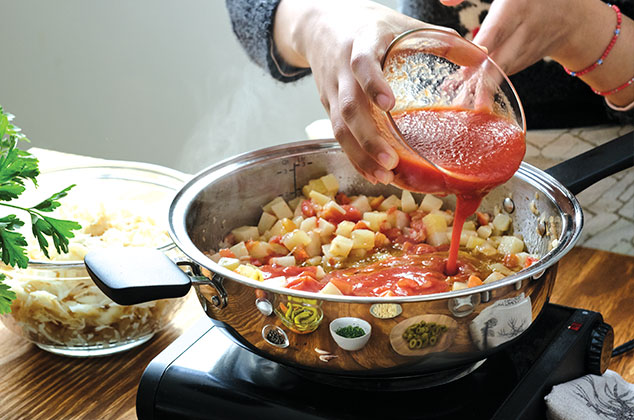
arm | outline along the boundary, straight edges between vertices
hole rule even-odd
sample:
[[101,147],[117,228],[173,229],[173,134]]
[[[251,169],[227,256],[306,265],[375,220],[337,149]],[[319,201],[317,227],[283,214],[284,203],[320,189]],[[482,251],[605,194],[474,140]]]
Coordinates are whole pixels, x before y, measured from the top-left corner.
[[[488,48],[490,55],[507,73],[513,74],[527,67],[544,57],[549,56],[565,67],[574,71],[578,71],[587,67],[596,61],[603,53],[613,37],[616,24],[616,13],[604,3],[598,0],[495,0],[474,41]],[[596,91],[609,91],[634,77],[634,21],[623,14],[620,34],[602,65],[598,66],[592,71],[580,76],[582,80]],[[634,101],[634,84],[606,97],[607,101],[616,106],[626,106]],[[445,4],[455,4],[455,1],[448,0]]]
[[370,108],[372,103],[386,111],[394,106],[394,97],[383,76],[380,62],[390,42],[399,34],[409,29],[431,26],[373,2],[357,0],[322,0],[318,1],[282,0],[276,12],[274,28],[274,40],[282,60],[296,67],[311,67],[322,103],[329,114],[335,136],[355,167],[369,180],[390,183],[393,177],[391,170],[398,164],[398,157],[394,151],[379,134],[371,117]]

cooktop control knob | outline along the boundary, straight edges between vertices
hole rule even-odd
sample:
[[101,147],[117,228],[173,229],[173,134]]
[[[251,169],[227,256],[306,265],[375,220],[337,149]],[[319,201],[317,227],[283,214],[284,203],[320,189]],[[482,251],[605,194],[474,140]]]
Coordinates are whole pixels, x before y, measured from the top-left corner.
[[608,324],[600,321],[593,329],[590,336],[589,346],[587,352],[587,366],[590,374],[601,375],[607,370],[611,357],[614,341],[614,332],[612,327]]

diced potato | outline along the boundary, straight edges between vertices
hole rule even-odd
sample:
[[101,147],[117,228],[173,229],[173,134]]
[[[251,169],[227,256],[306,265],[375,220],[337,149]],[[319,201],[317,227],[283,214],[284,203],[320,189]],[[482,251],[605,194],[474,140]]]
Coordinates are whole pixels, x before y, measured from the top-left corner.
[[421,203],[420,209],[426,212],[430,212],[434,210],[439,210],[443,204],[442,200],[430,194],[426,194]]
[[292,220],[293,216],[293,212],[285,201],[281,200],[271,206],[271,210],[275,216],[279,219],[287,218]]
[[240,242],[230,248],[230,251],[238,258],[244,257],[248,257],[249,253],[247,248],[244,242]]
[[339,189],[339,184],[337,179],[333,174],[329,174],[319,178],[322,182],[324,186],[326,191],[329,195],[333,195],[337,193]]
[[362,229],[358,229],[351,232],[351,238],[353,242],[352,247],[354,249],[362,249],[369,250],[373,248],[375,244],[375,235],[373,231]]
[[371,208],[370,202],[367,196],[363,195],[358,195],[355,199],[351,201],[350,205],[355,208],[359,210],[361,214],[372,211],[372,206]]
[[[293,218],[297,218],[298,217],[303,216],[303,212],[301,207],[299,204],[293,211]],[[290,208],[290,203],[289,206]]]
[[524,247],[524,242],[520,239],[514,236],[503,236],[497,249],[499,253],[504,254],[516,254],[523,251]]
[[506,214],[502,213],[498,213],[494,218],[492,223],[494,228],[500,231],[500,232],[504,232],[508,230],[510,228],[511,224],[511,217]]
[[281,221],[283,229],[283,233],[286,233],[291,232],[298,228],[298,227],[291,219],[285,218],[280,220]]
[[219,263],[219,260],[222,258],[219,253],[212,254],[209,258],[213,261],[217,263]]
[[320,256],[314,256],[316,257],[312,257],[307,260],[306,259],[306,264],[312,266],[316,266],[320,265],[322,261],[322,257]]
[[374,241],[375,247],[379,247],[386,246],[390,244],[390,240],[388,239],[386,235],[381,232],[376,232],[374,236]]
[[467,289],[468,287],[467,283],[461,282],[454,282],[452,287],[452,291]]
[[304,246],[308,245],[311,241],[311,239],[307,233],[299,229],[298,229],[283,235],[282,242],[286,248],[290,251],[294,250],[297,246]]
[[241,242],[239,241],[255,240],[259,238],[260,234],[258,227],[254,226],[242,226],[232,230],[231,232],[234,236],[237,242]]
[[372,211],[374,212],[367,212],[363,214],[363,219],[369,223],[370,229],[376,232],[379,230],[383,222],[387,221],[388,215],[384,212]]
[[493,272],[482,282],[485,283],[489,283],[500,280],[506,277],[505,276],[505,275],[499,272]]
[[[477,236],[476,232],[474,231],[464,231],[464,229],[461,233],[460,241],[460,245],[465,246],[467,245],[469,238],[473,236]],[[451,241],[452,234],[452,230],[448,229],[446,234],[449,241]]]
[[273,249],[271,245],[267,242],[259,241],[253,241],[248,245],[249,255],[253,258],[264,258],[273,253]]
[[441,210],[432,210],[431,214],[439,215],[445,218],[446,223],[448,226],[453,224],[454,217],[452,216],[454,215],[449,212]]
[[475,250],[484,255],[488,256],[492,256],[496,254],[498,252],[495,247],[494,247],[490,244],[487,242],[484,243],[475,247]]
[[401,208],[404,212],[409,213],[414,211],[417,210],[417,204],[413,196],[410,191],[404,190],[403,190],[401,198]]
[[235,270],[240,264],[240,260],[236,258],[221,257],[219,261],[218,262],[219,265],[230,270]]
[[326,274],[323,268],[323,267],[320,266],[316,268],[316,277],[318,280],[324,278]]
[[272,206],[280,202],[284,202],[284,200],[280,195],[272,200],[264,206],[263,205],[263,210],[266,212],[273,213],[272,210]]
[[262,235],[272,227],[277,220],[277,218],[273,215],[267,212],[263,212],[261,216],[257,227],[260,235]]
[[276,221],[273,226],[266,232],[263,235],[267,240],[274,236],[282,235],[286,232],[283,225],[281,220]]
[[271,247],[274,254],[279,255],[285,255],[289,252],[286,247],[276,242],[268,242]]
[[477,236],[470,236],[467,241],[466,247],[469,249],[474,249],[478,246],[480,246],[486,243],[486,240]]
[[410,223],[410,218],[408,214],[402,211],[398,210],[397,210],[393,212],[393,216],[394,220],[390,220],[389,216],[388,219],[392,225],[392,226],[402,230],[406,227],[409,227]]
[[322,243],[319,233],[315,231],[311,231],[307,233],[311,241],[306,245],[305,244],[305,249],[310,258],[315,257],[320,255],[321,251],[321,247]]
[[338,235],[344,236],[349,238],[355,226],[355,223],[350,221],[346,221],[344,220],[338,224],[337,228],[335,233]]
[[483,225],[485,226],[481,226],[477,229],[477,233],[479,237],[486,239],[490,237],[492,233],[493,230],[492,230],[491,226],[487,225]]
[[500,263],[495,263],[490,265],[490,267],[493,271],[498,272],[506,276],[508,276],[514,274],[513,271],[508,268],[504,265]]
[[293,223],[299,228],[304,219],[303,216],[299,215],[301,216],[297,216],[292,219]]
[[520,252],[518,253],[517,254],[519,267],[525,267],[528,257],[532,257],[531,255],[526,252]]
[[309,194],[309,198],[310,198],[317,204],[321,206],[325,206],[328,202],[332,201],[330,197],[319,192],[315,190],[312,190]]
[[344,236],[338,235],[332,241],[330,245],[329,252],[330,255],[336,257],[347,257],[353,245],[353,240]]
[[260,270],[253,266],[245,264],[241,264],[233,271],[244,276],[258,281],[262,281],[264,279],[263,274]]
[[324,294],[335,295],[343,295],[342,292],[332,283],[330,282],[319,291],[318,293]]
[[[299,207],[300,207],[301,202],[306,198],[300,196],[293,199],[288,202],[289,207],[294,211]],[[300,210],[301,212],[301,207]]]
[[262,281],[262,285],[264,285],[270,287],[276,287],[281,288],[285,287],[287,282],[285,277],[281,276],[277,276],[279,277],[273,277]]
[[474,222],[472,221],[466,221],[463,226],[463,230],[470,231],[476,231],[476,227]]
[[382,211],[386,211],[394,207],[399,208],[401,205],[401,200],[395,195],[391,195],[382,201],[378,208],[378,210]]
[[310,192],[315,191],[322,194],[326,194],[327,190],[322,180],[320,179],[314,179],[310,181],[302,188],[302,192],[306,197],[310,197]]
[[303,220],[300,225],[300,229],[306,232],[314,231],[317,227],[317,217],[313,216]]
[[441,214],[435,214],[431,213],[425,216],[424,216],[422,220],[426,231],[428,235],[435,232],[446,232],[448,227],[445,216]]
[[346,213],[346,210],[334,201],[330,199],[324,206],[324,210],[329,211],[335,211],[343,215]]
[[324,219],[319,219],[318,222],[317,230],[322,239],[322,240],[330,238],[330,236],[334,234],[336,227],[335,225],[331,223]]
[[296,265],[296,261],[294,256],[290,255],[289,256],[277,257],[271,258],[269,261],[270,264],[288,267]]

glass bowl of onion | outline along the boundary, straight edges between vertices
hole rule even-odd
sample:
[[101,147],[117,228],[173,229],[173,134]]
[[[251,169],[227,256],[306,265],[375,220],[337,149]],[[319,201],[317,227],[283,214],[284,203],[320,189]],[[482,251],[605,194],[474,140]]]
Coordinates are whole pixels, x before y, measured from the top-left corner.
[[68,185],[75,184],[67,196],[60,200],[61,206],[51,215],[57,218],[76,221],[83,226],[69,241],[68,253],[58,253],[50,246],[48,259],[29,232],[23,233],[29,243],[27,247],[29,263],[27,268],[13,268],[3,265],[0,270],[6,277],[5,282],[16,295],[10,313],[0,316],[6,327],[47,351],[65,356],[86,357],[110,355],[136,347],[148,341],[159,331],[167,326],[184,299],[161,300],[153,302],[126,306],[116,304],[101,292],[88,275],[83,260],[88,251],[99,248],[120,247],[142,247],[159,249],[173,259],[178,259],[180,254],[167,233],[167,212],[172,199],[187,178],[185,174],[160,166],[135,162],[109,161],[104,165],[70,166],[44,172],[38,177],[38,188],[26,191],[20,198],[21,202],[33,204]]

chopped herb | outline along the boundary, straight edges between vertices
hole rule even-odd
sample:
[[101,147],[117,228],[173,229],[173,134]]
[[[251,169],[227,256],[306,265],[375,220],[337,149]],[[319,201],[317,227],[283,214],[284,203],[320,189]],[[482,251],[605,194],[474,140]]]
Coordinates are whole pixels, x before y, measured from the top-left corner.
[[363,328],[356,326],[349,325],[349,326],[342,327],[336,330],[335,332],[339,335],[345,338],[356,338],[364,336],[366,334]]
[[[58,200],[64,197],[74,185],[64,189],[32,207],[23,207],[13,204],[5,203],[19,197],[26,189],[25,183],[28,179],[37,187],[37,177],[40,173],[37,158],[27,152],[17,148],[18,141],[29,141],[18,127],[12,124],[13,115],[4,112],[0,105],[0,206],[6,207],[26,212],[30,215],[33,235],[35,236],[42,251],[48,257],[48,243],[46,236],[50,237],[57,252],[62,253],[68,253],[68,238],[75,237],[72,231],[82,228],[78,223],[45,216],[42,212],[51,212],[60,205]],[[27,242],[23,235],[17,230],[25,223],[12,213],[0,218],[0,258],[4,264],[26,268],[28,264],[28,259],[26,251]],[[11,303],[16,296],[3,281],[5,276],[0,273],[0,314],[10,312]]]

